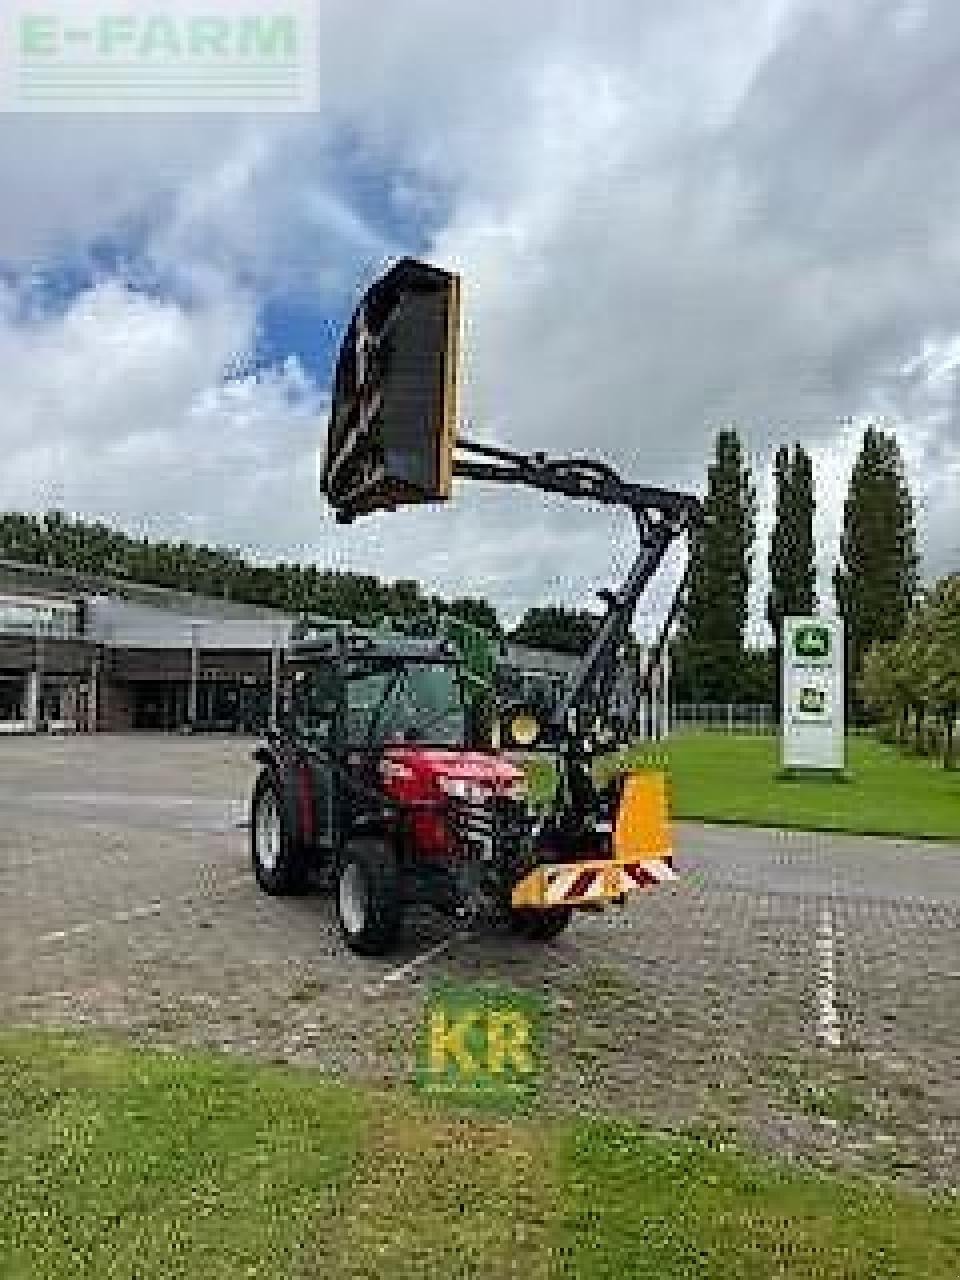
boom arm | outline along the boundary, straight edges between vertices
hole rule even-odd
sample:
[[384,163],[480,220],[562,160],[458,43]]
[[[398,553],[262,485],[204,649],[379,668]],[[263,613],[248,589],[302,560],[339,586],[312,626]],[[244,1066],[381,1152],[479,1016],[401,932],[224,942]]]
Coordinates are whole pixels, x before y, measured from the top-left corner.
[[[701,503],[695,496],[664,489],[628,483],[606,463],[581,459],[550,459],[539,453],[529,456],[472,441],[461,436],[456,440],[453,474],[476,480],[521,485],[607,505],[627,507],[635,517],[641,548],[620,591],[601,593],[608,610],[573,677],[562,708],[565,751],[568,761],[591,753],[590,735],[597,720],[604,715],[615,682],[618,656],[626,641],[637,604],[646,586],[656,573],[674,540],[695,527],[701,519]],[[648,663],[648,674],[657,661],[679,601],[678,590],[668,622]]]

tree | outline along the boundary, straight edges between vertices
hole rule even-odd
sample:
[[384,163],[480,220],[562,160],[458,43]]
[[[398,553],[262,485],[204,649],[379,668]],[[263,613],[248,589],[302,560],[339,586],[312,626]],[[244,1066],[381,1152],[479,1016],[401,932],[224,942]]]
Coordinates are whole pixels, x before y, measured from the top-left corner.
[[485,599],[465,596],[453,599],[448,606],[448,611],[457,617],[497,637],[502,636],[502,629],[496,610],[492,604]]
[[901,742],[905,736],[910,704],[910,691],[902,681],[903,666],[900,642],[878,642],[872,646],[865,655],[860,680],[860,694],[865,704],[878,720],[883,730]]
[[740,680],[736,696],[736,701],[748,704],[771,706],[775,700],[777,677],[774,650],[769,648],[757,648],[747,647],[743,653],[740,671]]
[[775,457],[774,472],[776,488],[774,526],[771,534],[768,560],[770,585],[767,601],[767,617],[775,637],[775,703],[778,722],[781,711],[780,671],[782,662],[783,618],[790,616],[808,616],[815,612],[817,604],[815,548],[813,524],[815,509],[814,479],[811,459],[800,444],[796,442],[792,457],[786,445],[779,448]]
[[918,588],[918,562],[913,504],[898,443],[893,433],[885,433],[871,425],[865,431],[861,450],[853,469],[845,508],[840,560],[833,576],[838,609],[845,622],[849,670],[848,689],[856,691],[866,653],[875,642],[895,640],[904,629]]
[[735,701],[743,684],[744,646],[752,552],[756,529],[756,494],[737,430],[730,427],[717,433],[714,460],[709,467],[703,522],[693,540],[690,586],[680,625],[678,649],[684,682],[695,701]]
[[[250,564],[234,549],[164,541],[156,542],[67,517],[60,511],[51,511],[42,517],[0,512],[0,557],[82,571],[95,576],[119,577],[137,582],[192,591],[299,614],[369,623],[383,616],[417,617],[429,613],[431,604],[418,582],[409,579],[386,583],[373,576],[334,572],[294,563]],[[494,609],[485,600],[463,597],[454,610],[488,629],[499,630]]]
[[912,716],[916,750],[924,752],[936,742],[946,769],[954,766],[956,722],[960,711],[960,573],[944,579],[913,608],[902,635],[896,642],[876,642],[865,655],[859,690],[870,712],[886,725],[894,725],[896,736],[904,741]]
[[927,605],[930,613],[927,688],[930,704],[941,723],[943,732],[943,764],[948,769],[953,767],[955,726],[960,708],[960,574],[954,574],[938,584]]
[[573,610],[555,606],[530,608],[510,635],[510,639],[517,644],[547,649],[580,656],[587,651],[599,621],[597,617],[589,612]]

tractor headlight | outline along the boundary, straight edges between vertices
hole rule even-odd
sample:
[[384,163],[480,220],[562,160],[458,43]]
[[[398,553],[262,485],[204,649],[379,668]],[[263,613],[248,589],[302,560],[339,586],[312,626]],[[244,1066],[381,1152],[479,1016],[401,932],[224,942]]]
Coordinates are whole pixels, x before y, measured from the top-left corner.
[[485,805],[489,803],[493,795],[491,787],[467,779],[445,776],[437,777],[437,787],[449,798],[461,801],[469,805]]
[[439,777],[436,782],[440,790],[449,797],[466,800],[470,798],[471,788],[468,782],[462,779],[449,777]]

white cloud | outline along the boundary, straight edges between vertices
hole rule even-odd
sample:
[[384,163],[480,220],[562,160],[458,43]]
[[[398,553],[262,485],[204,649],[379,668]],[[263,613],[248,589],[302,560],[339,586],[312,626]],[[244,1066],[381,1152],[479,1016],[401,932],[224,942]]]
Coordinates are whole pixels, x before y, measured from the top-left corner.
[[235,297],[189,309],[170,301],[153,300],[108,283],[78,296],[65,313],[26,325],[11,322],[9,310],[0,327],[0,361],[6,370],[5,412],[0,422],[0,449],[6,461],[0,472],[0,505],[38,509],[55,504],[72,511],[116,519],[127,527],[144,525],[159,533],[250,541],[250,514],[262,510],[279,533],[289,515],[291,498],[284,486],[304,488],[317,443],[317,397],[294,360],[265,377],[223,384],[222,375],[237,353],[250,348],[255,313],[250,301]]
[[[432,256],[465,272],[467,409],[472,430],[522,447],[601,453],[637,479],[699,487],[714,429],[737,421],[761,477],[777,442],[803,439],[817,459],[822,578],[828,581],[855,438],[836,424],[878,413],[900,426],[918,499],[929,573],[958,564],[956,343],[959,180],[953,159],[958,90],[952,68],[960,22],[949,4],[903,5],[895,22],[878,3],[653,3],[449,5],[445,0],[406,0],[369,22],[346,0],[322,6],[322,112],[314,119],[61,118],[2,122],[0,156],[9,179],[0,230],[0,259],[42,263],[127,223],[145,227],[147,252],[188,303],[138,296],[107,280],[57,316],[24,325],[12,303],[0,308],[0,355],[7,373],[0,502],[13,506],[62,505],[278,554],[427,580],[434,589],[487,591],[512,613],[539,596],[587,604],[592,590],[629,564],[629,520],[518,494],[467,492],[448,510],[399,513],[340,530],[317,503],[314,468],[324,400],[293,363],[268,378],[222,387],[222,368],[252,348],[257,301],[291,292],[324,297],[367,280],[385,256],[405,248],[373,213],[387,202],[430,219]],[[360,161],[373,195],[358,202],[344,176],[344,157]]]

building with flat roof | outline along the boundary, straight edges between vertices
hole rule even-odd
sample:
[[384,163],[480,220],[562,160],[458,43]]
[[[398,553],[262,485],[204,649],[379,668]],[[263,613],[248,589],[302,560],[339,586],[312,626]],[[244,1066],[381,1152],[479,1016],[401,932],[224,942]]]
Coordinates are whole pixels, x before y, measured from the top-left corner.
[[275,717],[278,678],[294,618],[275,611],[138,584],[0,560],[0,732],[125,730],[136,729],[176,730],[181,728],[260,731]]

